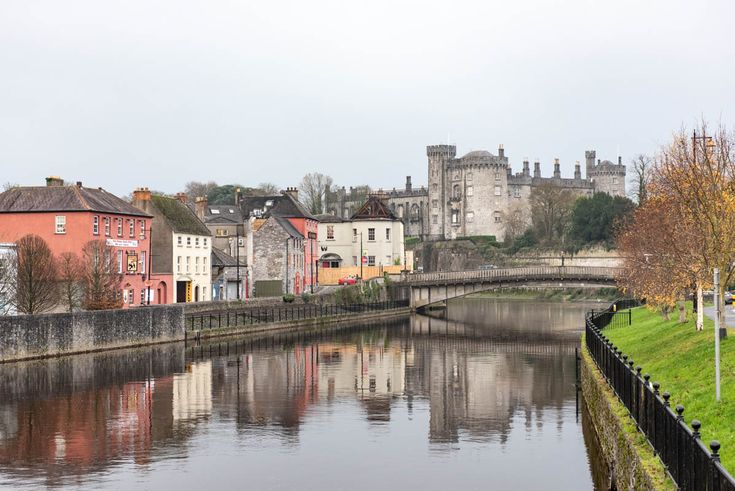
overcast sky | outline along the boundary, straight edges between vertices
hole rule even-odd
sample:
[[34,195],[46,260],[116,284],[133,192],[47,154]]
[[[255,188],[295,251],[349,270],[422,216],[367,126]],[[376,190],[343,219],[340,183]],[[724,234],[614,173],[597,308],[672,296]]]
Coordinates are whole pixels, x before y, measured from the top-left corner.
[[139,185],[175,193],[189,180],[213,180],[223,183],[296,185],[305,172],[318,171],[332,176],[336,184],[399,188],[410,173],[416,185],[427,182],[425,145],[452,142],[461,154],[481,148],[495,153],[502,142],[516,172],[524,157],[541,158],[543,175],[551,175],[553,158],[561,158],[563,175],[572,175],[574,161],[583,161],[585,149],[597,149],[599,158],[629,160],[637,153],[652,153],[673,131],[702,117],[735,127],[735,3],[731,1],[615,0],[391,1],[63,0],[0,0],[0,181],[38,186],[48,174],[126,194]]

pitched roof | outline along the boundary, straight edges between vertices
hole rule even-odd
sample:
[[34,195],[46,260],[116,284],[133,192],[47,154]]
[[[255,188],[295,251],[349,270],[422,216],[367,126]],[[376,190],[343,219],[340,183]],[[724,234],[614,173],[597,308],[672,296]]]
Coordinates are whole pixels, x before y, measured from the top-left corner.
[[151,217],[149,215],[118,197],[100,188],[88,188],[75,185],[70,186],[40,186],[14,187],[0,194],[0,213],[47,212],[63,212],[85,211],[102,213]]
[[304,237],[291,223],[287,218],[282,217],[278,216],[271,217],[277,221],[277,222],[286,232],[289,235],[293,238],[299,239],[303,239]]
[[393,212],[382,199],[377,196],[370,196],[367,200],[356,213],[352,215],[351,220],[399,220]]
[[242,213],[238,206],[232,205],[207,205],[204,209],[204,223],[237,224],[242,223]]
[[211,236],[209,229],[201,222],[193,211],[188,206],[177,199],[163,196],[151,195],[151,203],[158,209],[174,232],[196,235]]
[[331,214],[322,214],[314,216],[320,223],[342,223],[350,221],[345,219],[338,216]]
[[317,220],[300,202],[287,193],[275,196],[249,196],[244,198],[241,207],[243,216],[279,216],[289,218],[304,218],[313,220]]
[[[225,252],[215,248],[212,248],[211,263],[212,266],[223,267],[237,267],[237,259],[233,257]],[[241,257],[240,264],[241,267],[246,266]]]

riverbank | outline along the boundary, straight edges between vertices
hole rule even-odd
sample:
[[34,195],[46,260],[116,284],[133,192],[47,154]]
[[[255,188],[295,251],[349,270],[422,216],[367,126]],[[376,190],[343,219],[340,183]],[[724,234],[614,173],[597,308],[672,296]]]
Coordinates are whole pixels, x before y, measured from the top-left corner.
[[604,329],[604,333],[619,348],[643,368],[642,373],[649,373],[652,380],[661,384],[661,391],[671,392],[671,406],[679,404],[685,406],[684,418],[688,424],[693,418],[702,422],[701,433],[703,441],[718,440],[722,445],[720,453],[723,466],[731,472],[735,469],[735,428],[732,423],[735,419],[735,331],[728,329],[728,338],[721,341],[721,402],[715,402],[714,345],[714,325],[711,319],[705,318],[704,332],[696,332],[695,319],[690,313],[688,322],[679,325],[676,312],[672,313],[672,320],[664,321],[660,314],[641,307],[632,310],[632,322],[630,326]]
[[[666,473],[663,464],[654,454],[644,435],[638,429],[630,418],[627,410],[615,394],[602,375],[586,349],[581,350],[580,376],[584,401],[604,459],[610,471],[607,486],[612,488],[611,484],[615,483],[617,489],[644,489],[649,490],[676,489],[674,483]],[[583,337],[582,345],[585,345]]]
[[587,302],[592,301],[605,302],[605,306],[617,298],[620,298],[620,292],[615,288],[588,289],[582,288],[561,288],[557,289],[541,288],[536,289],[522,288],[500,288],[502,289],[493,290],[470,295],[469,297],[506,299],[517,299],[574,302]]

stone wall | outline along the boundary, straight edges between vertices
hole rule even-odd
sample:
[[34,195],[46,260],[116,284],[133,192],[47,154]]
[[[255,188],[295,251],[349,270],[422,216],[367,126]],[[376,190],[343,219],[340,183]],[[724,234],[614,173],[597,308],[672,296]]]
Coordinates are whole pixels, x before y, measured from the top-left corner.
[[643,434],[639,432],[629,416],[627,411],[603,378],[587,351],[583,347],[581,359],[580,372],[583,395],[597,439],[616,489],[654,490],[663,489],[675,489],[675,485],[666,473],[662,463],[653,453]]
[[165,305],[138,308],[67,313],[0,317],[0,362],[86,352],[130,346],[137,346],[185,339],[184,322],[184,308],[179,305]]

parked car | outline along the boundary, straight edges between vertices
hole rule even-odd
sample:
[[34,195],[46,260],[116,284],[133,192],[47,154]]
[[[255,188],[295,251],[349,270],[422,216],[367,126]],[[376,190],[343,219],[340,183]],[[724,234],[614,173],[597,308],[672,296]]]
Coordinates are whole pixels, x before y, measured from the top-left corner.
[[352,285],[356,284],[357,281],[357,277],[353,275],[349,275],[347,276],[339,279],[338,282],[339,285]]
[[489,270],[496,269],[499,267],[493,264],[482,264],[484,265],[480,265],[478,269],[481,270]]
[[728,305],[733,303],[733,295],[731,292],[727,291],[725,291],[723,295],[723,299],[725,304]]

